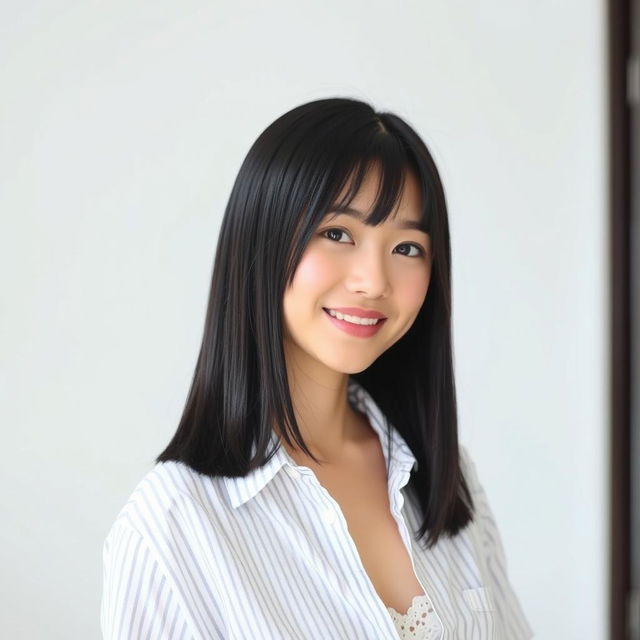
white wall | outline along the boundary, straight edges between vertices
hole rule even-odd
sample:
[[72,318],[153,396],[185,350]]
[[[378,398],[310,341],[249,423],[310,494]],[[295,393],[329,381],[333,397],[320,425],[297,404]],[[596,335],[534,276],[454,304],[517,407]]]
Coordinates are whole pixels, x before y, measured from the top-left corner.
[[605,638],[607,611],[607,252],[604,3],[598,0],[482,2],[298,2],[112,1],[4,2],[0,9],[0,285],[0,421],[4,453],[0,473],[0,566],[0,624],[3,638],[98,638],[102,541],[116,513],[176,428],[199,347],[217,230],[234,177],[252,141],[276,116],[304,101],[334,95],[360,97],[405,116],[425,138],[439,163],[448,196],[452,229],[455,342],[461,437],[474,457],[501,528],[513,582],[538,638]]

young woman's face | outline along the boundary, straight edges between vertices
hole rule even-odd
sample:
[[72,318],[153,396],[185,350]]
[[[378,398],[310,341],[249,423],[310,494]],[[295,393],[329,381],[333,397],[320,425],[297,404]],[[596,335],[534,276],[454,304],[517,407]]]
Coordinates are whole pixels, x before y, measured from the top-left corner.
[[[310,374],[323,367],[344,373],[356,373],[365,369],[410,329],[425,299],[431,277],[431,239],[425,232],[410,228],[402,229],[403,223],[421,221],[420,188],[413,174],[409,171],[396,216],[375,227],[369,226],[353,215],[342,213],[328,222],[331,212],[322,220],[308,245],[295,273],[293,282],[283,299],[285,351]],[[367,311],[377,311],[386,318],[374,327],[359,326],[331,317],[325,309],[337,309],[346,307],[357,308],[353,315]],[[377,176],[370,172],[349,207],[366,214],[375,202]]]

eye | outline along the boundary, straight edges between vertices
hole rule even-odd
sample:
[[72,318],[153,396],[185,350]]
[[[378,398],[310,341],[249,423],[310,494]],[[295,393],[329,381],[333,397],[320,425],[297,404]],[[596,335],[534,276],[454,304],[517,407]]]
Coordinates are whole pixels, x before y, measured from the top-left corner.
[[423,255],[424,255],[424,250],[419,246],[415,244],[411,243],[404,243],[398,246],[401,247],[407,247],[415,249],[417,253],[410,256],[408,254],[404,254],[404,253],[401,255],[406,255],[409,257],[419,257]]
[[[414,248],[417,252],[413,254],[405,253],[401,251],[400,254],[409,257],[415,258],[424,256],[425,252],[423,248],[416,244],[412,243],[403,243],[397,246],[400,247],[409,247],[409,250]],[[336,242],[340,243],[340,241],[332,238],[327,235],[331,233],[334,234],[339,238],[343,234],[348,235],[346,231],[342,229],[338,228],[330,228],[323,230],[320,234],[321,236]]]
[[[328,237],[327,236],[326,234],[331,233],[335,233],[339,236],[340,234],[347,233],[343,230],[338,228],[330,228],[325,230],[320,234],[324,237]],[[329,239],[333,239],[331,238],[326,238]]]

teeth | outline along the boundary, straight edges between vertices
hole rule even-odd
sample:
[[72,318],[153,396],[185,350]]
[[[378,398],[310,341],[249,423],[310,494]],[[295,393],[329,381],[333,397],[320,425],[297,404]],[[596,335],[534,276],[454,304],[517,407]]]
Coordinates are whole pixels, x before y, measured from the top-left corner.
[[328,309],[328,313],[334,317],[354,324],[363,325],[373,325],[378,323],[379,319],[373,318],[360,318],[360,317],[343,314],[332,309]]

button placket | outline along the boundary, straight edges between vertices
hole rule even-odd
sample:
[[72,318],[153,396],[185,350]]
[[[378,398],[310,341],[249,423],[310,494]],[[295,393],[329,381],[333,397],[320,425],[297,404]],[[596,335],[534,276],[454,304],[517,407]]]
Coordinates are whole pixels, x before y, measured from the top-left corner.
[[[384,621],[379,620],[378,624],[382,624],[387,633],[395,633],[395,628],[393,621],[384,604],[377,594],[373,585],[364,568],[354,541],[348,530],[346,521],[339,505],[327,490],[318,480],[314,472],[304,466],[304,471],[298,471],[292,463],[285,467],[289,475],[293,478],[292,472],[297,473],[300,478],[305,477],[309,483],[308,488],[312,490],[309,495],[317,505],[321,522],[335,531],[331,536],[337,535],[343,537],[346,545],[350,550],[348,560],[351,566],[357,570],[358,578],[366,591],[377,601],[379,610],[383,612],[381,616]],[[359,604],[352,600],[356,597],[354,593],[349,601],[356,611],[360,610]],[[375,621],[368,620],[372,624],[376,625]],[[327,544],[335,545],[327,540]],[[338,580],[340,575],[336,574]]]
[[325,488],[316,480],[317,487],[322,495],[325,506],[321,513],[321,520],[333,528],[337,528],[342,523],[341,531],[337,531],[335,535],[343,536],[347,547],[350,549],[348,560],[353,568],[357,570],[358,578],[365,590],[377,601],[379,610],[384,611],[382,615],[384,627],[387,632],[395,633],[393,637],[398,637],[392,618],[389,614],[384,603],[375,590],[374,586],[365,569],[353,538],[349,532],[347,524],[339,504],[333,498]]
[[395,479],[390,481],[390,504],[392,513],[398,525],[400,533],[409,554],[411,555],[411,540],[407,525],[402,510],[405,498],[402,489],[407,483],[410,473],[407,469],[401,469]]
[[402,489],[406,486],[408,478],[410,477],[410,468],[408,467],[402,469],[397,482],[391,483],[393,487],[393,491],[392,512],[399,526],[400,533],[405,543],[409,556],[414,574],[423,591],[427,605],[433,612],[434,617],[438,622],[441,629],[445,629],[442,619],[437,611],[429,593],[418,574],[414,557],[414,548],[415,544],[413,539],[409,532],[409,527],[402,511],[404,505],[405,499]]
[[[342,531],[336,532],[336,535],[344,536],[345,541],[351,552],[348,559],[352,567],[357,570],[358,577],[365,590],[377,601],[379,611],[384,622],[379,620],[379,624],[384,624],[384,629],[389,633],[394,633],[393,637],[399,637],[391,616],[384,603],[377,593],[374,586],[365,569],[353,538],[349,532],[348,527],[340,506],[323,486],[319,482],[312,471],[310,477],[316,490],[319,491],[323,505],[320,513],[321,521],[335,529],[342,523]],[[405,536],[408,537],[405,524]]]

